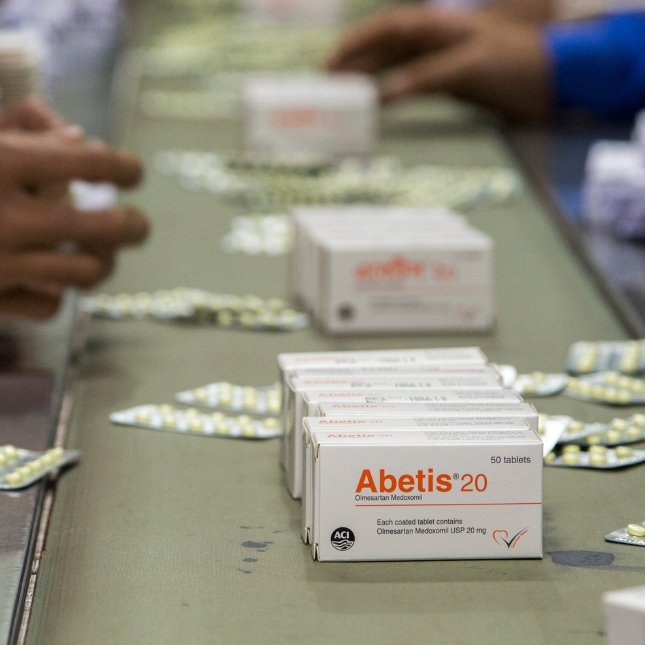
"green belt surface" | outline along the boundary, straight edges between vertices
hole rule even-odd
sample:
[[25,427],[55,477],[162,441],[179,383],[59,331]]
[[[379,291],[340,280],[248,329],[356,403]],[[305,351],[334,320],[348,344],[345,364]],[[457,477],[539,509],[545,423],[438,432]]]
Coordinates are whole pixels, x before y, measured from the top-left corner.
[[[93,321],[75,393],[75,407],[66,447],[82,450],[82,462],[59,481],[28,637],[31,645],[180,645],[309,643],[313,644],[474,643],[481,644],[602,643],[601,593],[643,582],[645,550],[603,542],[604,534],[645,517],[645,509],[639,503],[645,481],[644,467],[615,472],[546,468],[544,475],[544,560],[316,563],[299,537],[300,503],[288,497],[278,463],[278,441],[255,442],[188,436],[111,425],[108,413],[140,404],[172,402],[174,393],[221,379],[245,385],[271,384],[277,377],[276,353],[282,352],[469,345],[480,345],[491,361],[516,365],[521,372],[563,370],[569,345],[578,340],[623,339],[626,334],[528,186],[523,196],[503,206],[485,207],[467,214],[472,223],[495,239],[497,326],[490,334],[329,337],[312,328],[294,333],[264,333],[141,322]],[[106,290],[111,293],[146,291],[183,286],[241,295],[286,296],[287,263],[284,258],[222,254],[218,242],[242,208],[219,202],[206,192],[191,193],[151,170],[133,200],[149,212],[155,227],[150,242],[141,250],[125,253]],[[384,128],[379,152],[398,156],[405,164],[516,165],[495,126],[473,119],[446,104],[427,103],[410,115],[391,113]],[[239,125],[155,120],[135,116],[124,143],[142,155],[150,169],[156,152],[166,149],[230,150],[239,144]],[[533,401],[541,412],[567,414],[584,421],[608,421],[621,412],[560,397]]]

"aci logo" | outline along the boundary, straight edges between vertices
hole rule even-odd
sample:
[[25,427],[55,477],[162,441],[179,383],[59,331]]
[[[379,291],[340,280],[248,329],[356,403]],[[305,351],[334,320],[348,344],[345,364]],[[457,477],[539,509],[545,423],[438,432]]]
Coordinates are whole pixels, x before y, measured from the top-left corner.
[[510,549],[515,547],[523,535],[524,536],[528,531],[528,527],[520,531],[509,539],[509,535],[508,531],[504,530],[495,530],[492,536],[495,542],[501,545],[506,545],[506,547]]
[[346,527],[339,527],[332,532],[331,537],[331,543],[334,548],[340,551],[347,551],[353,547],[355,540],[355,536],[352,530]]

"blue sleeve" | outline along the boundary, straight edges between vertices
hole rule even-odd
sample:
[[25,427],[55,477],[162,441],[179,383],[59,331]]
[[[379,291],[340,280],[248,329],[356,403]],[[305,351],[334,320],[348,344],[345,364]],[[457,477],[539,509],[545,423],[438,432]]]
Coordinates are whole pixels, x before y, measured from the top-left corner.
[[627,115],[645,107],[645,12],[622,12],[584,22],[552,25],[545,29],[544,41],[551,58],[557,106],[563,108],[581,108],[605,115]]

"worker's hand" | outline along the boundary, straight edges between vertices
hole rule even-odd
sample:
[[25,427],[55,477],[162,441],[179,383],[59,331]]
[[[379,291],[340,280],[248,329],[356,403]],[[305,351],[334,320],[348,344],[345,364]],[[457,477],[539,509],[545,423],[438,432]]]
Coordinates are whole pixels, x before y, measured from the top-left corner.
[[132,154],[112,148],[101,142],[61,136],[58,127],[28,131],[23,127],[8,127],[0,136],[0,315],[8,316],[47,317],[56,312],[65,286],[90,287],[106,276],[112,267],[116,250],[120,246],[140,243],[147,236],[148,222],[139,211],[131,207],[114,208],[102,211],[80,212],[70,205],[56,202],[39,194],[39,186],[64,184],[74,179],[98,182],[110,182],[123,187],[135,186],[143,174],[140,163]]
[[427,6],[413,5],[381,13],[346,34],[328,63],[329,71],[376,73],[387,71],[382,86],[382,99],[387,102],[422,93],[447,92],[457,97],[479,103],[512,119],[527,120],[541,119],[549,114],[552,104],[551,74],[547,55],[542,45],[539,28],[527,23],[503,18],[497,13],[444,11]]

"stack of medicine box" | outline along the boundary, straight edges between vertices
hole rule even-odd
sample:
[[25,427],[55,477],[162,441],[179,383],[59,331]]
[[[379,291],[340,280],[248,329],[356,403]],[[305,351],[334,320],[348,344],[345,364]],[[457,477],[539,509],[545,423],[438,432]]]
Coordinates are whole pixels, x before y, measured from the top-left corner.
[[278,356],[283,392],[283,441],[281,458],[290,495],[302,499],[302,536],[316,560],[362,560],[519,558],[542,557],[542,442],[537,433],[538,417],[535,409],[512,390],[504,389],[499,376],[478,347],[353,352],[284,354]]
[[377,135],[377,115],[378,94],[374,82],[367,76],[355,74],[339,75],[312,75],[275,75],[251,77],[245,83],[242,89],[242,101],[244,117],[244,145],[247,152],[268,156],[311,155],[332,157],[351,155],[368,155],[374,153]]
[[487,235],[470,227],[464,217],[444,208],[406,208],[363,205],[343,207],[299,207],[292,212],[295,229],[295,247],[291,262],[291,288],[293,295],[307,307],[327,332],[337,334],[368,332],[431,331],[448,330],[479,331],[489,329],[494,321],[493,242]]

